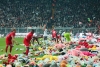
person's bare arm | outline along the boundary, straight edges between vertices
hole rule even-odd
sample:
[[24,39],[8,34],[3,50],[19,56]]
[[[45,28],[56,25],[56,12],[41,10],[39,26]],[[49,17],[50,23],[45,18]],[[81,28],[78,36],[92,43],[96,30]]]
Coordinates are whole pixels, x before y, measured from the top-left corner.
[[45,31],[46,27],[46,23],[43,28]]
[[15,42],[16,45],[18,45],[17,41],[16,41],[14,36],[12,36],[12,42],[13,46]]

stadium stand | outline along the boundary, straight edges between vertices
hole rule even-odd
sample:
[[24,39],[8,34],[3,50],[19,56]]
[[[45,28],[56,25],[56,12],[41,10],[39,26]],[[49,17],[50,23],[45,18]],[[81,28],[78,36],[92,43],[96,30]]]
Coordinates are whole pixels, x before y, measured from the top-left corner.
[[[70,27],[79,28],[84,27],[88,28],[92,27],[96,27],[100,21],[100,16],[99,18],[100,13],[100,9],[99,5],[100,1],[98,0],[91,0],[93,1],[87,0],[82,0],[84,1],[76,0],[78,1],[74,0],[62,0],[64,1],[60,0],[9,0],[5,1],[5,0],[1,2],[0,3],[0,27],[39,27],[37,26],[42,25],[46,23],[52,23],[52,25],[59,27]],[[50,21],[50,19],[52,20],[54,21]]]

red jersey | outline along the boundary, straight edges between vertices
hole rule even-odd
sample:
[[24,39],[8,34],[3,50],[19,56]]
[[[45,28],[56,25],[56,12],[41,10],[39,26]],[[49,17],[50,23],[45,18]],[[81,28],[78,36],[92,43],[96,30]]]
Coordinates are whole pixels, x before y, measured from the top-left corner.
[[58,34],[57,37],[59,40],[61,38],[60,34]]
[[11,32],[6,36],[6,40],[11,41],[13,36],[14,38],[15,36],[15,32]]
[[15,32],[10,32],[6,37],[6,45],[12,45],[13,44],[12,41],[12,37],[15,37]]
[[24,39],[24,41],[30,42],[33,36],[33,34],[34,33],[30,32],[28,34]]
[[52,38],[56,38],[57,36],[57,32],[54,30],[52,30]]

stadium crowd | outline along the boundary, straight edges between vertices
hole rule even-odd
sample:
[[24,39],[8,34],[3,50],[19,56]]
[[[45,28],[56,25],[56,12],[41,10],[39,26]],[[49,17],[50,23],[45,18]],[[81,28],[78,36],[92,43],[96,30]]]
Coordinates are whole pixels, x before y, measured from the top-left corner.
[[[99,5],[100,1],[98,0],[93,1],[87,0],[82,1],[78,0],[77,1],[75,0],[69,1],[71,0],[62,0],[64,1],[60,0],[12,0],[14,1],[10,0],[5,0],[7,1],[1,1],[0,4],[0,27],[35,27],[33,26],[38,27],[39,25],[43,25],[45,23],[50,23],[55,26],[64,27],[72,27],[76,28],[87,27],[96,27],[100,21],[100,16],[99,18],[100,12],[100,7]],[[52,14],[54,14],[54,17],[52,17]]]

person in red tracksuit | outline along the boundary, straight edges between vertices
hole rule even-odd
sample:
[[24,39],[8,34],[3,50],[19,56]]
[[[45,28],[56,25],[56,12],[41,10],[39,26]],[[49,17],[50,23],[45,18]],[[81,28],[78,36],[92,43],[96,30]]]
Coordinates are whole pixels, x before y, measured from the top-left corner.
[[8,48],[10,45],[10,54],[12,52],[12,48],[15,42],[17,46],[17,41],[16,43],[14,36],[15,38],[16,29],[12,29],[12,30],[6,37],[6,49],[5,50],[7,54]]
[[52,39],[56,41],[55,42],[57,41],[57,34],[56,30],[53,29],[52,32]]
[[26,51],[25,53],[28,57],[29,49],[31,42],[34,32],[33,28],[26,36],[24,39],[24,46],[26,47]]
[[59,40],[62,44],[61,35],[59,34],[57,34],[57,42],[59,42]]

